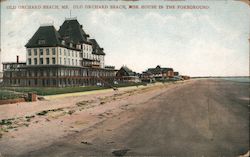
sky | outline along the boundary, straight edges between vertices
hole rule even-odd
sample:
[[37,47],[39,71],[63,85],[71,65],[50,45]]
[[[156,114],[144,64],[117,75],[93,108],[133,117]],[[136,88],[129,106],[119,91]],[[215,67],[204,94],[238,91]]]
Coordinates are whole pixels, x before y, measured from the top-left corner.
[[[249,53],[250,15],[250,8],[247,4],[237,1],[230,0],[212,1],[171,1],[167,0],[130,2],[120,1],[86,1],[82,0],[72,1],[59,1],[55,0],[49,1],[41,1],[29,0],[24,1],[10,0],[1,2],[1,58],[2,62],[16,61],[16,55],[19,55],[21,61],[25,61],[26,51],[24,46],[36,31],[40,25],[47,23],[52,23],[57,30],[66,18],[70,17],[70,9],[72,17],[76,17],[80,24],[82,24],[84,31],[97,40],[100,46],[104,48],[106,65],[113,65],[118,69],[124,65],[137,72],[141,72],[158,65],[165,67],[170,67],[184,75],[197,76],[238,76],[249,75]],[[99,5],[152,5],[173,5],[176,7],[179,5],[200,5],[207,6],[209,9],[79,9],[73,8],[74,5],[83,6],[88,4]],[[69,9],[9,9],[14,6],[22,6],[24,5],[68,5]]]

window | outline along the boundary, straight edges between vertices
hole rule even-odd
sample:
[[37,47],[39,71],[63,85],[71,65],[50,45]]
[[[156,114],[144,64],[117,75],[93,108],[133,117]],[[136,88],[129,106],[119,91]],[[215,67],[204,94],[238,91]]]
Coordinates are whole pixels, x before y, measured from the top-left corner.
[[49,64],[49,58],[46,58],[46,64]]
[[31,58],[28,59],[28,64],[31,65]]
[[68,65],[70,65],[70,59],[68,59]]
[[72,59],[72,65],[74,65],[74,59]]
[[43,49],[39,49],[40,55],[43,55]]
[[68,56],[70,56],[70,50],[68,50]]
[[34,55],[37,56],[37,49],[34,49]]
[[60,56],[59,61],[59,63],[62,64],[62,58]]
[[72,51],[72,57],[74,57],[74,51]]
[[65,45],[65,41],[63,39],[62,41],[62,45]]
[[59,52],[61,56],[62,55],[61,48],[59,48]]
[[64,58],[64,65],[66,65],[66,58]]
[[43,58],[40,58],[40,64],[43,64]]
[[64,48],[64,56],[66,56],[66,50]]
[[37,58],[34,58],[34,64],[37,65]]
[[76,62],[77,67],[78,66],[78,62],[79,61],[75,60]]
[[52,64],[56,64],[56,62],[55,58],[52,58]]
[[49,55],[49,49],[46,49],[46,55]]
[[56,53],[55,48],[52,48],[52,54],[55,55],[56,55]]
[[40,45],[45,44],[45,40],[38,40],[38,44]]
[[31,56],[31,49],[28,49],[28,56]]

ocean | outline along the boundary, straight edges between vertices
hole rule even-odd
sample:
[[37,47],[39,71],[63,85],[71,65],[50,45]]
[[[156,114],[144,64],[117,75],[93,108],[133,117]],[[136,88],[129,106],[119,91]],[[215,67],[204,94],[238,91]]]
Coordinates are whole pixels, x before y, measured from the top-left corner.
[[236,82],[249,83],[250,83],[250,77],[224,77],[226,78],[222,78],[222,79]]

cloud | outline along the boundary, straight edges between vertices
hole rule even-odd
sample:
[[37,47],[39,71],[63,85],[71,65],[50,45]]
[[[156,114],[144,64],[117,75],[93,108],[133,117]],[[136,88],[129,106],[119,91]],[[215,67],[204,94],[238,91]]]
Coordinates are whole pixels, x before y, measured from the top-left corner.
[[[95,38],[104,49],[107,55],[105,59],[107,64],[114,65],[118,68],[123,65],[127,65],[132,69],[138,72],[143,71],[150,67],[154,67],[159,64],[166,67],[172,67],[183,74],[196,75],[248,75],[248,42],[245,41],[249,35],[249,29],[246,33],[245,27],[249,28],[249,24],[243,23],[235,26],[231,25],[232,20],[218,15],[211,12],[200,13],[190,12],[184,12],[174,13],[154,11],[140,12],[133,13],[119,10],[91,10],[85,11],[81,10],[81,12],[75,12],[85,31],[93,38]],[[13,11],[8,19],[3,25],[7,31],[4,34],[4,40],[2,43],[2,50],[9,53],[4,55],[4,61],[13,60],[16,54],[20,54],[21,58],[25,58],[25,50],[24,46],[38,28],[40,24],[53,21],[56,28],[62,24],[64,17],[60,14],[49,14],[45,12],[41,12]],[[235,15],[230,12],[231,19]]]
[[[89,15],[92,22],[88,29],[93,31],[98,38],[107,37],[109,40],[102,41],[108,55],[107,60],[109,63],[114,64],[119,67],[125,64],[133,69],[137,71],[142,71],[149,67],[154,67],[159,64],[163,66],[169,66],[175,68],[183,73],[187,73],[191,75],[221,75],[222,71],[226,72],[225,75],[236,74],[234,71],[239,71],[241,64],[236,60],[238,53],[233,49],[228,48],[226,43],[239,41],[240,30],[235,30],[216,22],[216,21],[207,15],[195,15],[189,12],[185,12],[179,15],[160,14],[157,12],[150,12],[139,16],[135,15],[131,16],[127,15],[123,12],[103,11],[94,11]],[[228,67],[234,63],[234,67]],[[241,74],[246,73],[245,69]],[[190,69],[198,69],[196,70],[190,71]]]
[[36,11],[30,12],[32,11],[22,10],[16,10],[11,12],[10,17],[7,21],[4,22],[2,26],[4,31],[3,30],[1,35],[2,53],[2,60],[5,61],[15,61],[15,55],[19,55],[21,61],[25,61],[26,54],[26,50],[24,46],[33,35],[40,25],[40,24],[45,23],[57,22],[56,18],[53,17],[48,15],[44,15],[43,13]]

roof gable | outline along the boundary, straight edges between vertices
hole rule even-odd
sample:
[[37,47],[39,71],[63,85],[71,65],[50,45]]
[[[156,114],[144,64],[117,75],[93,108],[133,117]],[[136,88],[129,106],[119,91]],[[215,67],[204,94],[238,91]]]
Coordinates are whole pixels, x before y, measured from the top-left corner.
[[125,71],[128,75],[129,76],[135,76],[135,72],[132,71],[132,70],[125,66],[121,67],[121,69]]
[[34,47],[47,47],[56,46],[61,44],[60,39],[61,41],[61,37],[60,35],[53,26],[40,26],[33,36],[32,37],[25,46],[25,47],[29,48]]
[[82,28],[82,27],[76,19],[72,19],[68,20],[65,20],[63,24],[60,27],[59,31],[58,31],[63,39],[67,42],[73,42],[75,44],[84,43],[88,43],[87,38],[90,36],[86,34]]
[[94,54],[101,55],[105,55],[104,51],[103,53],[103,48],[101,48],[95,39],[89,39],[90,43],[91,41],[93,51],[91,52]]

